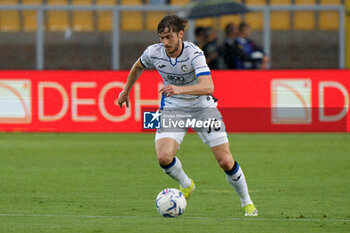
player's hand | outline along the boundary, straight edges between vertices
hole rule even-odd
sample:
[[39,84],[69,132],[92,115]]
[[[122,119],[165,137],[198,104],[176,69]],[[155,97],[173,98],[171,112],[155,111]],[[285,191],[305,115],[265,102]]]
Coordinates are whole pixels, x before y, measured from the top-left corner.
[[126,103],[126,107],[129,107],[129,98],[127,93],[123,91],[119,94],[118,100],[118,104],[120,107],[121,109],[122,107],[122,106],[124,102]]
[[181,88],[177,86],[173,85],[170,85],[162,87],[159,91],[161,93],[167,97],[174,95],[178,95],[181,94]]

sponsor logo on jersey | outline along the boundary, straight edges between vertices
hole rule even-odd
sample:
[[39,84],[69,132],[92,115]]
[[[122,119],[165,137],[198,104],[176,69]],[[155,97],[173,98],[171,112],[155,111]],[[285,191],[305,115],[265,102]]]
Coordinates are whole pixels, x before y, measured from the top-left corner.
[[179,85],[183,85],[185,82],[185,77],[181,76],[172,75],[168,75],[167,78],[169,80],[170,84]]

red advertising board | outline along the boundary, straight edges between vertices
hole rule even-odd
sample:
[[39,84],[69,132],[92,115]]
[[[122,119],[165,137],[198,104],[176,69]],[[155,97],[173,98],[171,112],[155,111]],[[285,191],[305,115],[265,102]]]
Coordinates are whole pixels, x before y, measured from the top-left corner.
[[[1,71],[0,76],[0,131],[51,132],[142,132],[143,118],[142,109],[151,107],[156,108],[160,101],[158,90],[162,83],[161,77],[154,71],[145,71],[135,84],[130,94],[130,108],[120,109],[116,102],[119,93],[125,85],[128,73],[127,71],[106,72],[76,71]],[[215,86],[214,96],[219,99],[218,106],[223,115],[227,131],[232,132],[349,132],[349,113],[350,71],[342,70],[289,70],[275,71],[213,71],[212,75]]]

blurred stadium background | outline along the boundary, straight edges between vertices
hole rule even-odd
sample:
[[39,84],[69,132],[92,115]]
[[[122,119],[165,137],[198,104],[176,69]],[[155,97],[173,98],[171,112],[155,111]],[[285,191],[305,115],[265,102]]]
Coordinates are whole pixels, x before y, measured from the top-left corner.
[[[187,0],[171,0],[163,5],[167,10],[163,11],[149,11],[149,7],[154,7],[149,0],[0,0],[0,69],[4,70],[19,69],[76,70],[106,70],[115,69],[128,70],[148,44],[159,41],[155,32],[157,24],[162,17],[168,13],[174,13],[191,1]],[[345,15],[341,15],[345,11],[337,10],[272,11],[270,15],[270,24],[271,36],[269,40],[272,69],[349,68],[350,32],[349,0],[239,0],[247,6],[262,9],[273,6],[346,6]],[[223,29],[228,22],[238,23],[244,20],[252,26],[253,32],[252,38],[260,45],[264,45],[264,11],[253,11],[246,14],[225,16],[195,20],[194,26],[212,26],[218,30],[220,43],[223,39]],[[100,6],[130,6],[129,10],[121,10],[119,17],[119,28],[113,38],[113,16],[111,11],[83,10],[44,10],[42,17],[44,27],[42,48],[43,60],[39,66],[36,56],[38,52],[37,10],[19,8],[23,6],[39,5],[60,7],[65,6],[70,7],[85,6],[89,7]],[[117,51],[119,59],[117,65],[113,65],[113,52]],[[112,40],[117,39],[119,43],[118,48],[113,47]],[[343,51],[346,62],[342,65],[340,55]],[[346,29],[342,34],[340,30],[343,24]],[[187,39],[194,37],[189,36],[190,30],[187,34]],[[342,43],[342,38],[344,43],[343,47],[338,43]]]
[[[164,15],[180,11],[190,0],[171,0],[162,5],[153,6],[149,0],[0,0],[0,228],[0,232],[165,232],[349,232],[350,152],[349,142],[350,122],[349,106],[350,98],[350,0],[242,0],[238,1],[255,10],[245,14],[200,19],[190,22],[184,38],[192,41],[195,26],[211,26],[218,30],[220,44],[224,38],[223,30],[227,23],[247,21],[253,29],[252,38],[266,49],[271,58],[271,71],[214,71],[215,93],[228,130],[230,143],[234,157],[244,167],[252,197],[259,210],[259,217],[252,219],[242,218],[238,197],[232,198],[232,192],[209,149],[193,134],[188,134],[177,155],[183,162],[185,169],[196,182],[197,189],[184,216],[174,221],[161,218],[155,210],[154,199],[162,188],[178,186],[164,175],[157,163],[154,148],[154,135],[142,129],[142,110],[156,109],[160,100],[158,89],[163,83],[156,71],[145,71],[130,93],[130,108],[120,109],[116,104],[116,96],[124,86],[130,67],[148,45],[160,41],[155,31],[159,21]],[[305,110],[279,113],[279,109]],[[285,11],[274,11],[273,7],[285,7]],[[80,70],[72,72],[64,72],[60,70]],[[270,19],[270,25],[265,25],[266,19]]]

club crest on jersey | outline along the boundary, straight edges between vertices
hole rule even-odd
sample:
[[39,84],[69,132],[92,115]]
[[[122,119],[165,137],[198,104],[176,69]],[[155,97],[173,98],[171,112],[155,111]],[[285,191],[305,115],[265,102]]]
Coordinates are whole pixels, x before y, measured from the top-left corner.
[[188,67],[186,65],[182,65],[181,68],[182,71],[184,72],[188,72]]

